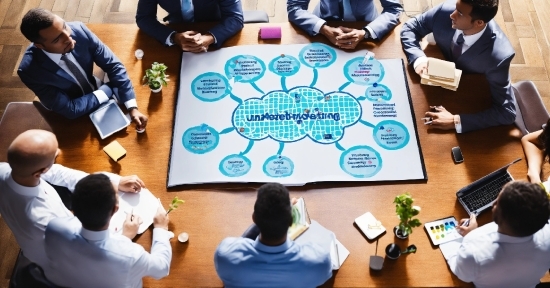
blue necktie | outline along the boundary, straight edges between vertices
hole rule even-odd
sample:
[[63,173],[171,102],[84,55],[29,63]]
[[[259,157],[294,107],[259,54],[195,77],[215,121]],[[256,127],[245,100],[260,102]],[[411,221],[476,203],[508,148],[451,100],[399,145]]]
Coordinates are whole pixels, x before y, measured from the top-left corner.
[[182,0],[181,4],[182,8],[182,15],[184,22],[193,22],[194,20],[194,9],[193,5],[192,0]]
[[464,41],[463,33],[460,33],[458,37],[457,38],[456,43],[454,43],[452,52],[453,56],[453,59],[456,60],[461,56],[462,52],[463,44],[465,40]]

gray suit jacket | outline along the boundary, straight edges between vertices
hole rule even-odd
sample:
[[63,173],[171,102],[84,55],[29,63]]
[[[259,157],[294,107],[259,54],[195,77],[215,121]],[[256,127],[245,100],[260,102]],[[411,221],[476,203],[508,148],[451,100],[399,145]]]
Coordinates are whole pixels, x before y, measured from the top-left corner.
[[[220,21],[220,23],[208,31],[215,37],[217,42],[213,45],[218,48],[230,37],[234,35],[243,28],[243,14],[241,0],[193,0],[194,12],[194,22],[215,22]],[[164,25],[156,19],[157,5],[170,14],[163,20],[172,23],[184,22],[181,10],[181,0],[139,0],[136,15],[136,21],[139,28],[162,43],[164,43],[168,37],[174,30]]]
[[[403,9],[399,0],[380,0],[383,8],[382,14],[379,15],[374,4],[374,0],[350,0],[351,9],[357,21],[366,21],[370,22],[368,26],[374,31],[380,40],[399,23],[399,16]],[[310,0],[287,0],[287,11],[289,21],[299,26],[308,33],[313,36],[316,34],[313,30],[316,23],[321,19],[329,21],[342,21],[343,11],[340,10],[339,0],[321,0],[318,15],[312,14],[307,11]],[[379,16],[370,18],[373,15]]]
[[[417,58],[425,55],[419,44],[420,40],[429,33],[433,32],[434,37],[446,60],[455,62],[456,68],[468,73],[484,73],[489,83],[492,97],[492,105],[489,109],[473,114],[461,114],[462,133],[499,125],[506,125],[514,123],[516,114],[516,104],[510,81],[509,69],[511,60],[515,57],[515,52],[507,38],[494,20],[488,21],[486,29],[478,41],[455,61],[452,56],[452,41],[455,31],[452,27],[450,15],[456,8],[456,1],[450,0],[406,22],[403,26],[401,34],[402,45],[408,59],[409,64],[413,64]],[[469,83],[462,83],[463,86]]]

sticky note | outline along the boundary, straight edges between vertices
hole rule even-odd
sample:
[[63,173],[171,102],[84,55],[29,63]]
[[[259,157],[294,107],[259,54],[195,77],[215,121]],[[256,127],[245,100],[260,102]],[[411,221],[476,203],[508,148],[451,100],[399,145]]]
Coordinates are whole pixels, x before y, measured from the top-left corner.
[[115,140],[103,148],[104,152],[116,162],[126,155],[126,150]]

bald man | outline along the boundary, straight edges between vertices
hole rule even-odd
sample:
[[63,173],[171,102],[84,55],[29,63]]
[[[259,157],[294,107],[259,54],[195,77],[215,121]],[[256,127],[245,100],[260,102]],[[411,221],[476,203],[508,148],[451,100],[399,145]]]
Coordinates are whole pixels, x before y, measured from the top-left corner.
[[[42,130],[29,130],[16,137],[9,147],[7,153],[8,163],[0,163],[0,214],[14,235],[25,256],[31,261],[43,267],[47,262],[44,246],[44,232],[49,221],[58,217],[74,216],[64,205],[56,191],[49,183],[68,188],[72,193],[77,182],[88,174],[84,172],[70,169],[58,164],[54,164],[59,151],[56,136],[50,132]],[[138,193],[145,184],[135,175],[123,177],[110,173],[106,173],[119,191]]]

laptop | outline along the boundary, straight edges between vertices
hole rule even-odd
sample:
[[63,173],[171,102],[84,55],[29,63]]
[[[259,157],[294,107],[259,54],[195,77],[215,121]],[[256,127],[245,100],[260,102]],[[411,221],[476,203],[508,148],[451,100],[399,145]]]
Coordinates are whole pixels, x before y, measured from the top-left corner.
[[514,180],[512,176],[508,171],[508,167],[520,161],[521,157],[497,170],[481,178],[459,190],[456,194],[459,201],[469,215],[473,213],[478,215],[485,210],[491,208],[502,188],[505,184]]

